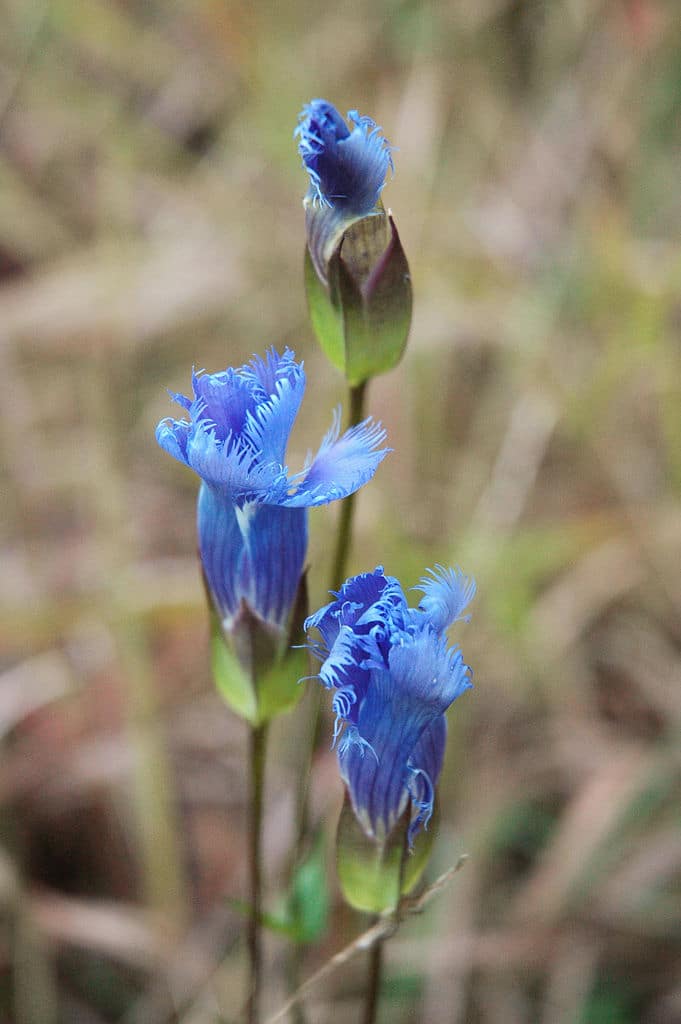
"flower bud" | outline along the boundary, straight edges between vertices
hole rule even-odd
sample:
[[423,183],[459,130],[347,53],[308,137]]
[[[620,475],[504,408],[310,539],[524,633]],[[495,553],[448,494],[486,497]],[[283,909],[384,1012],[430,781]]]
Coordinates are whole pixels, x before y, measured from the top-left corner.
[[374,121],[351,110],[347,116],[354,126],[351,132],[337,111],[324,100],[313,100],[302,112],[298,128],[299,150],[311,182],[305,201],[307,244],[305,282],[312,324],[319,341],[328,358],[354,386],[396,366],[404,351],[411,321],[412,295],[409,267],[392,216],[385,211],[380,197],[388,169],[392,167],[391,149]]

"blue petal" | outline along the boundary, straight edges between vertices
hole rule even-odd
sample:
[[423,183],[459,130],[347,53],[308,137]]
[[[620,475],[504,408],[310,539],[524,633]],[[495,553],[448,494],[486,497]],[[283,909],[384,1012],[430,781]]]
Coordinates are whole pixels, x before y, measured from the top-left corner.
[[332,426],[323,441],[317,454],[307,469],[289,482],[289,494],[278,499],[278,503],[286,507],[309,507],[321,505],[352,494],[372,478],[378,466],[390,449],[377,447],[385,441],[386,433],[379,424],[374,424],[370,418],[351,428],[339,438],[340,426],[340,414],[336,410]]
[[303,375],[303,364],[296,362],[295,353],[287,347],[281,355],[272,347],[266,351],[265,358],[255,355],[250,363],[240,368],[239,373],[250,385],[256,395],[260,398],[268,398],[276,393],[279,382],[286,380],[292,385]]
[[182,406],[186,410],[184,411],[189,411],[191,408],[193,400],[179,393],[168,391],[168,393],[173,401]]
[[472,686],[469,667],[464,663],[461,651],[458,647],[448,648],[445,640],[436,634],[430,625],[426,625],[416,636],[404,635],[399,643],[394,643],[389,652],[388,661],[392,683],[392,700],[398,702],[405,710],[419,708],[423,711],[428,708],[431,714],[442,714],[456,698]]
[[280,626],[286,624],[298,589],[307,545],[307,513],[303,510],[289,510],[253,505],[237,509],[221,491],[203,484],[199,493],[198,512],[199,549],[207,581],[217,609],[223,621],[235,615],[243,599],[264,621]]
[[416,588],[425,594],[418,606],[429,618],[434,629],[439,633],[464,617],[462,613],[475,595],[476,585],[473,579],[464,575],[460,569],[446,568],[439,564],[433,569],[428,569],[429,576],[424,576]]
[[326,654],[331,649],[342,625],[352,626],[357,633],[367,634],[374,624],[383,621],[393,608],[400,604],[406,607],[406,602],[399,582],[396,578],[384,575],[383,566],[379,566],[371,573],[359,574],[347,580],[335,594],[335,600],[324,606],[315,613],[309,616],[304,625],[306,631],[315,628],[322,634]]
[[207,584],[217,612],[223,622],[237,612],[242,594],[241,580],[245,550],[242,533],[239,527],[233,504],[220,493],[203,483],[199,492],[197,512],[199,551]]
[[187,454],[187,447],[190,425],[187,421],[167,418],[159,423],[156,429],[156,439],[159,445],[172,456],[186,465],[189,465]]
[[313,204],[336,207],[351,217],[360,217],[369,214],[377,205],[388,170],[392,166],[391,147],[381,135],[380,129],[371,118],[361,116],[355,111],[350,111],[348,117],[355,127],[350,131],[338,111],[327,101],[315,99],[304,107],[295,133],[299,139],[299,151],[310,180],[310,198]]
[[235,502],[256,499],[262,500],[278,485],[283,486],[285,479],[282,468],[272,463],[261,462],[250,446],[246,445],[237,437],[229,436],[223,441],[216,434],[214,427],[207,421],[200,419],[192,423],[187,442],[187,463],[206,483],[223,489],[227,498]]
[[363,656],[363,652],[358,643],[358,639],[349,626],[341,626],[336,639],[326,657],[319,673],[319,679],[327,689],[341,688],[353,682],[353,672],[357,670],[359,661]]
[[242,378],[236,370],[228,369],[223,372],[213,374],[193,373],[192,379],[196,400],[190,411],[192,420],[202,420],[212,427],[217,439],[223,441],[232,436],[238,437],[243,430],[247,417],[256,408],[256,399],[248,382]]
[[368,833],[380,840],[387,835],[403,812],[409,798],[408,785],[410,775],[407,764],[422,731],[434,716],[428,708],[415,706],[406,713],[391,697],[392,681],[388,672],[374,671],[358,716],[357,731],[359,738],[374,751],[375,758],[364,758],[362,747],[355,744],[339,745],[338,755],[341,774],[347,785],[355,812]]
[[442,767],[446,742],[447,726],[445,715],[438,717],[425,728],[416,745],[407,765],[410,775],[408,786],[415,812],[412,816],[408,837],[410,846],[421,827],[426,828],[432,814],[435,791]]
[[438,783],[443,764],[447,737],[447,720],[445,715],[440,715],[430,722],[423,731],[412,753],[410,760],[410,767],[426,773],[435,787]]
[[269,506],[254,506],[252,513],[242,525],[245,535],[248,567],[251,575],[249,598],[254,608],[266,621],[285,627],[299,587],[307,545],[307,511],[296,509],[292,510]]
[[332,750],[335,745],[344,723],[355,724],[354,719],[356,716],[357,694],[353,686],[347,685],[336,691],[332,703],[332,710],[336,716],[332,744]]
[[[388,833],[403,812],[409,798],[416,795],[418,825],[414,819],[411,839],[431,810],[432,800],[426,791],[441,767],[437,760],[438,748],[431,751],[427,743],[437,742],[437,734],[419,744],[425,730],[433,726],[456,696],[469,687],[468,671],[457,648],[449,650],[428,624],[416,637],[405,636],[388,651],[388,670],[373,666],[357,718],[357,732],[377,755],[374,763],[359,756],[356,745],[339,748],[339,765],[358,817],[371,834],[380,839]],[[422,770],[429,778],[421,777],[418,786],[415,778]]]
[[[287,443],[305,391],[305,376],[302,364],[283,360],[274,366],[271,357],[267,363],[260,361],[256,368],[256,373],[264,388],[269,388],[266,398],[259,402],[253,411],[248,413],[244,433],[245,438],[255,451],[259,452],[261,461],[276,464],[283,468]],[[285,372],[280,371],[285,366]]]

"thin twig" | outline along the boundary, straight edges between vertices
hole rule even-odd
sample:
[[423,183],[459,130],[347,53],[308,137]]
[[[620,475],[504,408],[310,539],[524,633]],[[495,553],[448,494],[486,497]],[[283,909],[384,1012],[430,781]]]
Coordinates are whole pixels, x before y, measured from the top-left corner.
[[298,988],[285,1004],[272,1016],[264,1024],[277,1024],[305,996],[323,980],[358,954],[369,951],[377,944],[394,935],[404,917],[421,913],[430,901],[447,885],[468,859],[468,855],[464,854],[458,860],[454,866],[444,873],[416,899],[404,898],[396,913],[385,916],[331,958]]

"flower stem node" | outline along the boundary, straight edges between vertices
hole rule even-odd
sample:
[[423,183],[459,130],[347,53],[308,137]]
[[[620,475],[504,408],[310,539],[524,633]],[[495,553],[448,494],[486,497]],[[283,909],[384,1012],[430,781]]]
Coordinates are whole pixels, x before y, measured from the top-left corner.
[[394,367],[399,361],[405,348],[411,320],[412,292],[408,263],[392,216],[384,210],[381,195],[388,170],[393,168],[391,148],[372,119],[350,111],[347,118],[353,126],[351,131],[336,109],[324,100],[313,100],[302,110],[296,134],[299,139],[299,151],[311,182],[304,202],[307,240],[305,283],[312,324],[319,341],[329,360],[343,373],[352,387]]

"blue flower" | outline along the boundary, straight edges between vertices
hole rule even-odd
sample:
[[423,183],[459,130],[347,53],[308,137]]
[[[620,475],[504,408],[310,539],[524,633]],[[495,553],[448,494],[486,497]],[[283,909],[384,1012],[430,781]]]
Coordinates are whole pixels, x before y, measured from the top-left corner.
[[285,628],[300,581],[307,544],[307,509],[350,495],[369,480],[389,449],[380,448],[386,433],[369,419],[340,435],[340,417],[338,412],[314,459],[309,457],[302,471],[290,476],[284,461],[288,439],[305,390],[304,368],[287,348],[281,356],[272,348],[263,359],[256,357],[248,365],[213,374],[193,373],[193,398],[172,394],[173,399],[187,412],[189,419],[164,419],[155,430],[159,445],[202,478],[198,504],[199,550],[211,599],[227,633],[245,605],[265,622],[281,629]]
[[399,580],[384,574],[383,568],[348,579],[332,601],[307,619],[305,630],[317,629],[322,640],[308,644],[322,662],[319,681],[334,692],[332,707],[336,716],[334,743],[337,739],[339,766],[356,815],[366,834],[381,842],[386,838],[411,801],[411,816],[408,836],[410,845],[421,827],[426,827],[432,813],[435,790],[442,767],[446,738],[445,711],[459,695],[471,686],[469,670],[458,647],[448,645],[443,632],[461,618],[475,591],[475,583],[459,571],[438,566],[419,582],[423,596],[418,608],[409,608]]
[[393,168],[390,145],[381,134],[381,130],[370,117],[362,116],[355,110],[348,111],[348,119],[353,126],[351,131],[334,106],[322,99],[314,99],[301,110],[295,134],[299,140],[298,148],[310,180],[307,201],[315,205],[333,207],[354,218],[366,216],[376,208],[389,168]]

